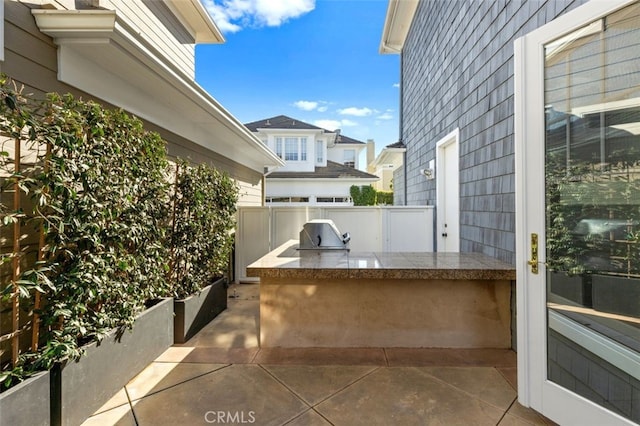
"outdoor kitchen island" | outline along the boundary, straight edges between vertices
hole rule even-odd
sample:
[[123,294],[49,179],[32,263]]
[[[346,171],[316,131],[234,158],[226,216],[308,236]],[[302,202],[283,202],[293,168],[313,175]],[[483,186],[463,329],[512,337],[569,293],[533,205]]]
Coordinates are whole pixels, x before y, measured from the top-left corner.
[[345,250],[299,250],[298,240],[291,240],[247,267],[248,276],[260,277],[260,347],[420,347],[443,348],[511,348],[511,284],[515,277],[514,267],[487,256],[475,253],[418,253],[356,252]]

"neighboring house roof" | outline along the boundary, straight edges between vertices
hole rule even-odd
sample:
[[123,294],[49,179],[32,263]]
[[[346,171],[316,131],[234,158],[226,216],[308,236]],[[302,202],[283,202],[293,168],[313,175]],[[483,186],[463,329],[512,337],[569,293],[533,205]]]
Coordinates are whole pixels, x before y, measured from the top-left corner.
[[337,134],[335,144],[366,144],[363,142],[341,134],[337,130],[332,132],[328,130],[297,119],[282,115],[272,117],[244,124],[250,131],[255,132],[266,129],[308,130],[318,130],[333,135]]
[[386,148],[397,148],[406,149],[406,147],[402,141],[399,141],[392,144],[387,145]]
[[365,144],[364,142],[342,135],[338,135],[336,139],[336,144]]
[[312,130],[321,130],[324,132],[328,132],[327,130],[293,118],[283,115],[279,115],[277,116],[245,124],[248,129],[254,132],[258,131],[260,129],[266,129],[270,128],[277,129],[289,129]]
[[403,142],[399,141],[392,144],[387,145],[379,154],[368,166],[374,169],[380,166],[390,164],[397,163],[403,157],[397,157],[406,152],[406,147]]
[[327,161],[327,167],[315,167],[315,172],[297,172],[293,171],[289,172],[274,172],[268,175],[266,179],[304,179],[308,178],[317,179],[334,179],[338,178],[343,179],[367,179],[378,180],[379,177],[351,167],[331,161]]

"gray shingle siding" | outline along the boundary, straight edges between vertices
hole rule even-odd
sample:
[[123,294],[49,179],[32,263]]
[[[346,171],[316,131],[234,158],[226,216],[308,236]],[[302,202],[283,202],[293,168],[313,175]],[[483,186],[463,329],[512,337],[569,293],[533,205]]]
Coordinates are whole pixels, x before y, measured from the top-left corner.
[[[426,180],[417,172],[435,157],[435,143],[455,129],[460,128],[460,249],[464,252],[482,252],[515,265],[515,206],[513,113],[514,78],[513,41],[586,1],[584,0],[510,1],[477,1],[422,0],[419,5],[402,52],[402,140],[406,146],[406,205],[436,204],[436,180]],[[400,170],[394,178],[397,204],[404,202],[404,171]]]

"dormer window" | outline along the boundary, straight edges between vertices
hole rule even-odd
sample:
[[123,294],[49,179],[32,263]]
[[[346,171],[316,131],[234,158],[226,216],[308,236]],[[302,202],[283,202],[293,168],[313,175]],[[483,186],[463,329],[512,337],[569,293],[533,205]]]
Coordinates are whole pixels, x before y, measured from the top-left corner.
[[345,149],[344,152],[344,159],[343,164],[346,166],[350,167],[355,168],[356,155],[354,149]]
[[307,137],[275,137],[275,151],[278,156],[286,161],[307,161]]

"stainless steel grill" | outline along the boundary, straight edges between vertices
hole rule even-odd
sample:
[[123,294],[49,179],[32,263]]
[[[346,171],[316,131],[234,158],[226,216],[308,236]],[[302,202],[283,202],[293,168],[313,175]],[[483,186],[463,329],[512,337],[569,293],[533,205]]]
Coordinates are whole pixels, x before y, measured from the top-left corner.
[[348,244],[350,240],[350,235],[348,232],[343,234],[338,230],[335,224],[332,220],[320,219],[312,220],[304,224],[299,237],[300,242],[299,247],[300,250],[349,250]]

